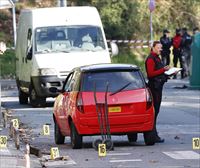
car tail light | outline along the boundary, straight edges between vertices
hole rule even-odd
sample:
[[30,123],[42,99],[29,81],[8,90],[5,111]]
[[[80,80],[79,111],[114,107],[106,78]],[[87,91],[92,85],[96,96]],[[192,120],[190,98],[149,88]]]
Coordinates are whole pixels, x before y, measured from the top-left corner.
[[76,105],[77,105],[77,109],[82,113],[84,113],[83,104],[82,94],[80,91],[77,96]]
[[146,99],[147,103],[146,107],[147,111],[152,105],[153,100],[151,92],[148,87],[146,90]]

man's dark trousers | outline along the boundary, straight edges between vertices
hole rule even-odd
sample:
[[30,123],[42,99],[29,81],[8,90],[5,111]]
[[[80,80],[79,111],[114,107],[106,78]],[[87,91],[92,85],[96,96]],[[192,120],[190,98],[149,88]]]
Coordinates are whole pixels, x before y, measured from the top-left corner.
[[160,110],[160,107],[162,99],[162,92],[163,86],[159,88],[155,88],[153,82],[149,82],[149,87],[151,91],[153,98],[153,102],[155,113],[154,129],[155,129],[156,136],[158,136],[156,125],[157,119],[158,114]]

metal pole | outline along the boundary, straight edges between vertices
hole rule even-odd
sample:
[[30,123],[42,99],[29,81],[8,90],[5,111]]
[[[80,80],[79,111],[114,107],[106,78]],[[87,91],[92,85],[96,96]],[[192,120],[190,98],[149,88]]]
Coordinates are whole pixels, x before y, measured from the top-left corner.
[[150,33],[151,45],[152,47],[153,41],[153,32],[152,19],[152,12],[150,12]]
[[16,30],[16,18],[15,9],[15,5],[12,0],[9,0],[11,5],[12,5],[12,9],[13,19],[13,26],[14,40],[14,48],[16,45],[16,37],[17,39]]
[[58,0],[57,2],[57,6],[62,7],[68,6],[67,5],[67,0]]
[[14,39],[14,49],[16,46],[16,40],[17,36],[16,29],[16,19],[15,10],[15,6],[12,7],[13,19],[13,25]]

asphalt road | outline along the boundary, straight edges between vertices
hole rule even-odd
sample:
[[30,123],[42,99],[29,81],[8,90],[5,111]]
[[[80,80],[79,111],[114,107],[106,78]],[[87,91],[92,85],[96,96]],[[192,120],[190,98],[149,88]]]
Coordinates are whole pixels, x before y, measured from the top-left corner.
[[[106,157],[99,157],[97,152],[92,147],[92,142],[99,137],[84,137],[83,140],[84,144],[82,149],[75,150],[71,149],[70,143],[70,139],[66,136],[65,144],[57,146],[54,142],[53,130],[54,126],[52,116],[52,108],[54,99],[48,99],[47,108],[33,108],[28,105],[19,105],[17,95],[17,89],[13,80],[4,80],[0,82],[2,86],[1,99],[2,107],[10,109],[13,116],[19,119],[20,126],[30,132],[29,141],[31,145],[40,149],[47,154],[37,160],[43,160],[46,167],[81,167],[86,168],[90,167],[99,168],[104,167],[108,168],[121,167],[158,168],[186,168],[184,167],[196,168],[200,167],[200,149],[193,149],[192,139],[196,137],[200,137],[200,90],[191,90],[185,87],[189,85],[188,80],[169,80],[164,89],[163,94],[163,100],[158,121],[158,130],[161,137],[165,139],[165,142],[161,144],[156,144],[153,146],[145,146],[142,133],[139,137],[137,143],[130,144],[126,136],[113,136],[114,144],[115,147],[113,151],[107,151]],[[69,158],[65,161],[44,161],[47,156],[48,159],[51,146],[52,147],[58,147],[60,156],[66,156]],[[43,124],[48,124],[50,127],[50,136],[45,136],[41,134]],[[33,164],[33,167],[38,167],[38,164]],[[31,159],[36,159],[31,154]],[[4,153],[1,150],[1,157]],[[21,146],[23,146],[24,142],[21,142]]]

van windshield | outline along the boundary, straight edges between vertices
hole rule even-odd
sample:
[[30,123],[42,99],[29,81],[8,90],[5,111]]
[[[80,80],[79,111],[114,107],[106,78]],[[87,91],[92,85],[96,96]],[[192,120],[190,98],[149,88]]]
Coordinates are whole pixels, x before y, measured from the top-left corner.
[[94,91],[94,87],[96,84],[96,91],[99,92],[105,92],[107,83],[108,85],[108,91],[111,92],[115,92],[119,90],[132,90],[144,88],[145,86],[143,79],[143,76],[142,76],[140,71],[138,70],[120,70],[116,71],[105,71],[89,72],[85,72],[82,77],[82,80],[81,91]]
[[45,27],[37,28],[35,34],[35,51],[38,53],[54,52],[58,52],[87,51],[98,51],[105,50],[105,44],[102,33],[100,27],[95,26],[91,26],[85,25],[87,26],[80,25],[82,26],[75,26]]

